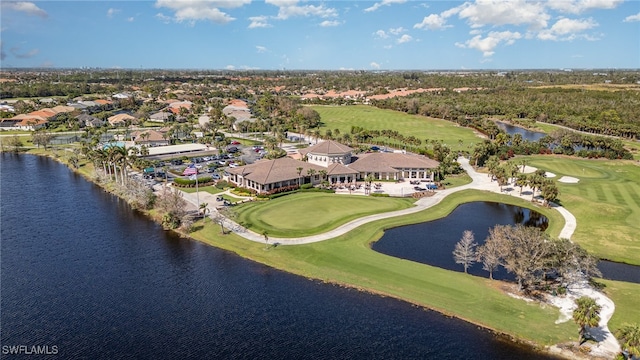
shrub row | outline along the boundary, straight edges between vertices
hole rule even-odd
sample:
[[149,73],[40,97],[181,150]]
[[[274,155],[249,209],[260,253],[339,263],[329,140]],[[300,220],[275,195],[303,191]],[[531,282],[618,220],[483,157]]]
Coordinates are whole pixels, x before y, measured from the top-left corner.
[[[174,184],[178,187],[195,187],[196,185],[196,180],[193,180],[181,178],[175,178],[174,180]],[[213,185],[214,183],[213,179],[209,176],[205,176],[207,177],[198,178],[198,185],[201,186],[206,186]]]

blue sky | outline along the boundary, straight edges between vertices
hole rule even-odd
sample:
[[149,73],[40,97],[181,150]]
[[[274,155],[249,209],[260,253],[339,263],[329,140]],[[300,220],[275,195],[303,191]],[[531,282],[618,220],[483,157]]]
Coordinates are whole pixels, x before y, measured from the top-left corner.
[[616,68],[640,68],[640,0],[577,0],[543,1],[508,0],[440,1],[389,0],[369,1],[239,0],[65,1],[13,2],[1,0],[1,67],[57,67],[212,69],[247,69],[382,70]]

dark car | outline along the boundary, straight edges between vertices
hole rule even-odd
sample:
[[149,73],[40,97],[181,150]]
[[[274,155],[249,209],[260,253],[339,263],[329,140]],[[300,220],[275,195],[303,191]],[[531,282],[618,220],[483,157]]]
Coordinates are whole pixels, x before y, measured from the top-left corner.
[[171,164],[174,165],[182,165],[183,163],[183,161],[179,159],[173,159],[175,160],[171,160]]
[[239,151],[237,147],[233,146],[231,146],[227,148],[227,152],[232,153],[238,152]]
[[224,201],[224,198],[220,195],[219,194],[216,198],[216,201]]

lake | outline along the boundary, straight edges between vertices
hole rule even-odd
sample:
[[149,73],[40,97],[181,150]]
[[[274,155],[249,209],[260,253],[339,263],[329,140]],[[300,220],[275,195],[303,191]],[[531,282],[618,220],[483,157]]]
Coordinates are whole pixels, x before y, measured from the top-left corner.
[[473,325],[390,298],[377,296],[292,275],[243,259],[233,254],[187,239],[179,238],[130,208],[127,204],[50,159],[26,155],[2,154],[0,163],[1,197],[1,342],[3,346],[55,346],[60,358],[119,359],[303,359],[548,359],[552,358],[505,340]]

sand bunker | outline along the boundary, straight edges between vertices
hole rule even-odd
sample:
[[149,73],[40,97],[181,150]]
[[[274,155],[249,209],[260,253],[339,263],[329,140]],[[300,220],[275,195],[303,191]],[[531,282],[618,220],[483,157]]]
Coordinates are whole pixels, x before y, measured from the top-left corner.
[[579,179],[574,177],[566,176],[564,176],[557,180],[560,182],[565,183],[578,183],[579,181]]

